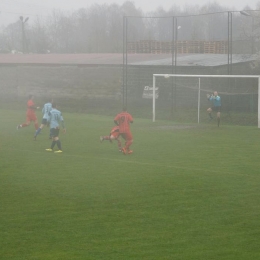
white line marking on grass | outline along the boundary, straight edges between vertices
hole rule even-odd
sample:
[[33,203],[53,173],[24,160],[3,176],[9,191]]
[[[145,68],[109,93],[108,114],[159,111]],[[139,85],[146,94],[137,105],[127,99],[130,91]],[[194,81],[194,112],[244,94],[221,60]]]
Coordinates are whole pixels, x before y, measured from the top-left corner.
[[[218,175],[223,174],[230,174],[238,176],[250,176],[250,174],[241,174],[233,172],[225,171],[225,172],[218,170],[207,169],[199,168],[187,167],[172,165],[149,163],[134,161],[118,159],[113,159],[105,157],[85,156],[74,154],[68,154],[64,153],[60,154],[55,154],[52,152],[33,151],[29,150],[22,150],[10,148],[10,150],[12,150],[20,152],[29,152],[31,156],[33,153],[36,154],[51,154],[54,156],[60,156],[73,157],[85,159],[87,158],[91,158],[99,160],[104,160],[117,162],[124,163],[128,163],[132,164],[143,165],[153,167],[161,167],[168,168],[185,170],[190,171],[196,171],[212,173],[217,173]],[[126,156],[128,155],[122,155],[122,157]]]

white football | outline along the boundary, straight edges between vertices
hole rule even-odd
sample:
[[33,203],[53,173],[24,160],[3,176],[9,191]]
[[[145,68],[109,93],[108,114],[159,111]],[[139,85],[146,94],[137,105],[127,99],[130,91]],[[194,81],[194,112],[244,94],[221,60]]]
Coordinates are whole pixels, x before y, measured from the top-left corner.
[[163,76],[166,78],[169,78],[169,75],[167,74]]

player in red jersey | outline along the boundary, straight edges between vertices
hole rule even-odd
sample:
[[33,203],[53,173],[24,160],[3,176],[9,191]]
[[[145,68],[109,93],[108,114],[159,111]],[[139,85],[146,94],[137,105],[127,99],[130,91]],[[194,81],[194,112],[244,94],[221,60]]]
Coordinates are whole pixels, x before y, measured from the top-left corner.
[[132,134],[130,130],[130,123],[133,123],[133,119],[132,115],[127,112],[125,106],[123,110],[121,113],[117,114],[115,118],[114,119],[114,123],[119,126],[119,130],[120,136],[122,136],[125,140],[125,145],[122,149],[122,152],[125,154],[130,154],[134,151],[130,150],[131,143],[132,145],[133,139]]
[[27,102],[27,107],[26,118],[26,122],[17,126],[17,130],[18,129],[29,126],[32,120],[34,123],[35,128],[37,131],[38,127],[38,122],[37,117],[34,110],[39,109],[39,107],[36,107],[33,101],[34,97],[33,95],[29,95],[29,98]]
[[100,141],[103,142],[104,140],[108,140],[112,143],[113,140],[117,140],[118,148],[121,153],[122,151],[121,142],[119,136],[120,138],[119,127],[120,126],[114,126],[111,130],[109,135],[107,136],[100,136]]

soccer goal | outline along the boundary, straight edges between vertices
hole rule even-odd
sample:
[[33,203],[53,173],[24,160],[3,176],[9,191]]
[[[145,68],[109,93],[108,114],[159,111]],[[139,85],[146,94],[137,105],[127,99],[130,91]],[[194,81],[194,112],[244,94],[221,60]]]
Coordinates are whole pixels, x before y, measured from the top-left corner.
[[[172,85],[176,90],[176,85],[183,96],[188,96],[189,94],[187,90],[188,89],[193,92],[192,103],[196,102],[197,120],[198,125],[201,122],[200,115],[201,106],[204,101],[202,103],[201,97],[206,96],[206,94],[211,93],[215,90],[227,99],[232,100],[228,103],[242,104],[251,102],[247,102],[243,101],[249,99],[254,93],[254,100],[256,97],[257,109],[256,107],[257,116],[258,128],[260,128],[260,98],[258,94],[260,89],[260,76],[256,75],[201,75],[167,74],[153,74],[153,82],[152,97],[153,109],[152,107],[153,122],[155,122],[156,116],[156,100],[158,97],[158,87],[163,89],[165,84]],[[168,94],[174,96],[171,98],[175,100],[174,93],[176,97],[177,95],[173,92]],[[186,102],[180,100],[180,94],[177,98],[177,102]],[[241,114],[245,111],[241,108]],[[235,105],[233,104],[229,106],[231,107]],[[209,86],[211,87],[205,87],[205,85]]]

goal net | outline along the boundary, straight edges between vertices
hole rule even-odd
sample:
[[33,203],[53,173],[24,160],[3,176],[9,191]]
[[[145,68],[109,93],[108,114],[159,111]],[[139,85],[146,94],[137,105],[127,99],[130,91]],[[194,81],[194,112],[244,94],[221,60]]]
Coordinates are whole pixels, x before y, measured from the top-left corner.
[[152,99],[152,117],[153,122],[160,117],[162,107],[170,113],[173,119],[185,121],[186,120],[198,123],[205,123],[208,121],[207,108],[212,107],[212,103],[207,98],[207,94],[211,94],[216,90],[221,97],[221,121],[227,124],[246,125],[257,125],[260,129],[260,115],[259,100],[260,76],[254,75],[195,75],[173,74],[153,74]]

